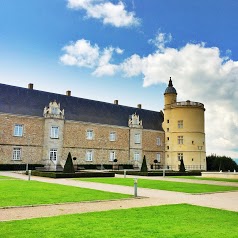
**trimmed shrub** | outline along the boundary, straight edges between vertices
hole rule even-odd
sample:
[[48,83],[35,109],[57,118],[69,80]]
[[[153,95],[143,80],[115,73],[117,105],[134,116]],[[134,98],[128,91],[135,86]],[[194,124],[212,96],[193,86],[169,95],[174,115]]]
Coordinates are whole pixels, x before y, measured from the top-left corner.
[[68,156],[66,162],[64,166],[63,173],[75,173],[74,166],[72,161],[72,157],[70,152],[69,151]]
[[179,172],[185,172],[185,168],[183,159],[181,159],[180,163]]
[[146,164],[146,159],[145,154],[144,156],[141,168],[140,172],[148,172],[147,163]]

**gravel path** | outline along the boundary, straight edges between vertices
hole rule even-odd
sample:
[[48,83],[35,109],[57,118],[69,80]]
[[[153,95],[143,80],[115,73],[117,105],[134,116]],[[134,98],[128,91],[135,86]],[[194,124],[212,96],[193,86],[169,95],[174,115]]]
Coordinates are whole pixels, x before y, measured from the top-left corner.
[[[45,205],[25,207],[0,208],[0,221],[18,220],[41,217],[47,217],[68,214],[82,213],[118,209],[124,209],[136,207],[155,206],[169,204],[179,204],[184,203],[233,211],[238,212],[238,191],[232,192],[216,193],[195,195],[177,192],[142,188],[138,188],[138,194],[139,198],[106,201],[90,202],[71,203],[51,205]],[[100,190],[112,192],[117,192],[125,194],[133,194],[133,187],[95,183],[91,182],[78,181],[69,179],[55,179],[32,176],[31,179],[37,181],[80,187]],[[0,172],[0,175],[12,177],[27,180],[28,176],[21,174],[9,172]],[[143,179],[154,179],[179,181],[184,180],[184,182],[196,183],[194,180],[170,178],[156,177],[151,178],[143,177]],[[237,186],[237,183],[218,182],[198,180],[200,183]]]

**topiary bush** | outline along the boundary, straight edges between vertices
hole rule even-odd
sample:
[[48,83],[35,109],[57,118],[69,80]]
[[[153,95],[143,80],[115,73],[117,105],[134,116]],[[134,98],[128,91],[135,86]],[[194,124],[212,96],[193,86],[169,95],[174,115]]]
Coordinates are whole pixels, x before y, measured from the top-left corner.
[[185,167],[183,159],[180,160],[180,165],[179,172],[185,172]]
[[141,168],[140,172],[148,172],[147,163],[146,164],[146,159],[145,154],[144,156]]
[[69,152],[66,162],[64,166],[63,173],[75,173],[74,166],[72,161],[72,157],[70,152]]

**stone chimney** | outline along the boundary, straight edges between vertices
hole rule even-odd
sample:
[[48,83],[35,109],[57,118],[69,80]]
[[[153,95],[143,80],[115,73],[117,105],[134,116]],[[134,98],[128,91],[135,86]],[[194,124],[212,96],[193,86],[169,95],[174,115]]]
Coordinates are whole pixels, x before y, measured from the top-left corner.
[[71,91],[69,90],[67,91],[66,92],[66,96],[71,96]]
[[28,84],[28,89],[34,90],[33,89],[33,84],[31,83]]
[[137,108],[141,109],[142,108],[142,104],[138,104],[137,107]]
[[114,104],[117,105],[118,105],[118,100],[114,100]]

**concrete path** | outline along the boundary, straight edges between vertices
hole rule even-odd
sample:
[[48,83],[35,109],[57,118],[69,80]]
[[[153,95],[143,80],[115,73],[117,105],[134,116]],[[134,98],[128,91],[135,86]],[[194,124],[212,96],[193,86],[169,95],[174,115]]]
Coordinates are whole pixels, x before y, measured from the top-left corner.
[[[238,191],[232,192],[228,192],[207,194],[193,195],[184,193],[159,190],[142,188],[138,188],[138,194],[139,198],[118,200],[108,201],[88,202],[72,203],[53,205],[26,207],[4,208],[0,209],[0,221],[15,220],[42,217],[56,216],[58,215],[80,213],[118,209],[125,209],[135,207],[155,206],[169,204],[179,204],[184,203],[208,207],[234,211],[238,212]],[[52,183],[85,188],[114,192],[133,195],[133,187],[95,183],[91,182],[78,181],[70,179],[55,179],[32,176],[31,179],[37,181]],[[0,175],[12,177],[27,180],[28,176],[21,174],[9,172],[0,172]],[[141,177],[144,179],[161,179],[165,180],[165,178],[157,177],[150,178],[146,177]],[[214,181],[202,181],[198,181],[204,183]],[[228,184],[234,186],[235,183],[230,183]],[[177,181],[181,179],[173,179],[173,181]]]

